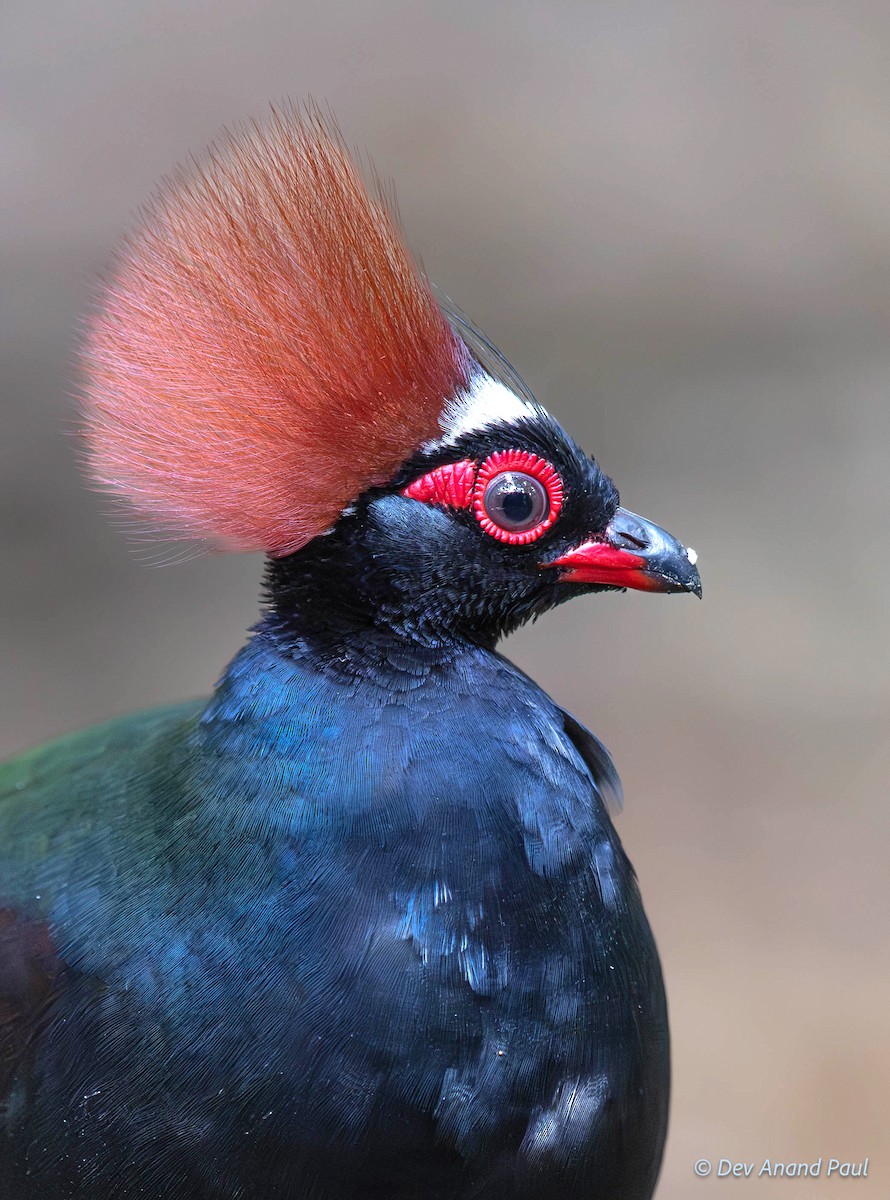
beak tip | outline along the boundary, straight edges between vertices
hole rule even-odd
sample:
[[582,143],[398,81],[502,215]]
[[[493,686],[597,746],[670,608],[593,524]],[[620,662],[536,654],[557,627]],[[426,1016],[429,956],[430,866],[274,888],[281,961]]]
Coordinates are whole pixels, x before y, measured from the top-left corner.
[[698,556],[696,551],[692,547],[687,547],[682,551],[689,565],[688,579],[686,583],[686,589],[700,599],[702,598],[702,587],[700,575],[697,566]]

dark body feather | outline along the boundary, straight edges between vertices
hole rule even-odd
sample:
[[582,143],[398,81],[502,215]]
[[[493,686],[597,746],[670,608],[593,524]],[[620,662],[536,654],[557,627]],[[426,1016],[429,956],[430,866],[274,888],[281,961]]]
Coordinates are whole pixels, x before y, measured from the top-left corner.
[[373,676],[338,673],[291,649],[261,627],[208,702],[145,713],[56,742],[0,768],[0,1194],[4,1200],[151,1198],[170,1200],[471,1200],[644,1200],[651,1194],[664,1140],[668,1085],[667,1021],[659,964],[632,870],[603,805],[596,762],[553,701],[500,655],[475,645],[436,651],[395,641],[383,649]]

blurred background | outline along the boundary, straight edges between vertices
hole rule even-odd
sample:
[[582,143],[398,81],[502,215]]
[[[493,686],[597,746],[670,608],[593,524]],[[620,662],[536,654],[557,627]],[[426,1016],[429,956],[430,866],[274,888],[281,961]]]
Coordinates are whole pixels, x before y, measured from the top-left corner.
[[[602,596],[568,606],[508,642],[507,653],[607,742],[623,777],[628,800],[618,828],[636,866],[666,966],[676,1061],[673,1117],[659,1200],[707,1197],[890,1195],[890,958],[888,942],[890,638],[890,5],[860,0],[604,0],[297,2],[293,0],[95,0],[1,6],[2,422],[0,433],[0,753],[136,707],[208,691],[256,616],[259,559],[215,556],[159,568],[129,545],[80,481],[71,431],[78,322],[115,244],[161,175],[230,124],[285,96],[330,102],[350,143],[368,149],[382,175],[396,179],[406,235],[432,276],[501,347],[540,397],[616,478],[625,504],[663,524],[699,551],[705,601],[639,594]],[[696,1179],[695,1159],[749,1161],[861,1160],[869,1155],[868,1180]]]

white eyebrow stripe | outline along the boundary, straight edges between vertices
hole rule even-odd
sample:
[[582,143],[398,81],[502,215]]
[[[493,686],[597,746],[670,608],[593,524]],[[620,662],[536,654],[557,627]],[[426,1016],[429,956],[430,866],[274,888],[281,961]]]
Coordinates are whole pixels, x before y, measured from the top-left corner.
[[460,437],[502,423],[514,423],[522,419],[541,417],[542,410],[519,396],[501,382],[480,371],[471,381],[469,388],[447,402],[439,420],[443,432],[441,437],[425,444],[423,450],[430,450],[456,442]]

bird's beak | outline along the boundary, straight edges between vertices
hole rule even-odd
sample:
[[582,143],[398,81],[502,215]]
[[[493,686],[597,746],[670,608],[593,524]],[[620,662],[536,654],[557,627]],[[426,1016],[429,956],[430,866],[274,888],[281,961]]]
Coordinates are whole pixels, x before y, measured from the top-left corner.
[[662,528],[620,507],[601,536],[581,543],[551,562],[541,565],[560,569],[559,582],[596,584],[656,592],[692,592],[701,598],[702,592],[695,551],[686,548]]

